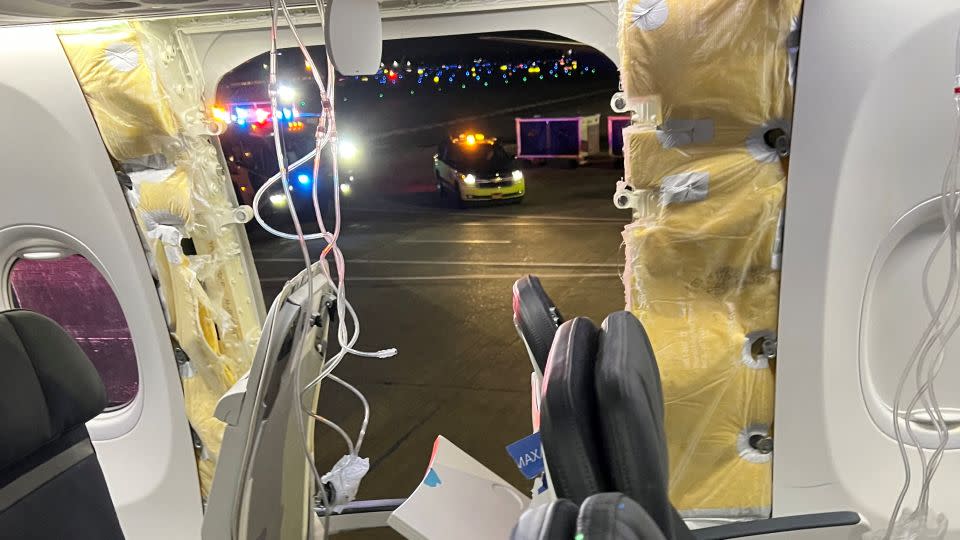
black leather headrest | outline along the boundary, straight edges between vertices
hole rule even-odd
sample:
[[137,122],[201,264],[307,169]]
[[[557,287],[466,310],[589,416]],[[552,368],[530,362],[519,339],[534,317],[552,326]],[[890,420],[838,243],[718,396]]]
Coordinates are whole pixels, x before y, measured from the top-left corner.
[[551,349],[542,386],[540,435],[550,478],[558,498],[567,498],[578,504],[591,495],[606,490],[609,484],[601,453],[596,411],[596,400],[594,384],[594,367],[597,350],[598,330],[589,318],[579,317],[560,325]]
[[669,537],[664,535],[641,505],[621,493],[602,493],[591,496],[581,505],[577,523],[577,537],[592,540],[664,540]]
[[639,320],[629,312],[624,311],[611,314],[604,322],[600,334],[595,376],[600,436],[612,488],[631,498],[643,507],[668,538],[676,538],[686,530],[668,499],[668,478],[669,472],[667,448],[664,430],[664,407],[659,371],[649,339]]
[[514,529],[511,536],[511,540],[569,540],[575,536],[579,507],[567,499],[560,499],[550,503],[531,508],[524,512]]
[[21,310],[0,312],[0,442],[0,470],[21,460],[67,431],[88,421],[100,413],[107,404],[106,393],[101,379],[95,368],[76,342],[54,321],[37,313]]
[[536,372],[543,374],[551,346],[558,327],[563,321],[562,317],[553,302],[545,292],[537,276],[528,275],[518,280],[513,287],[513,298],[514,320],[531,353]]

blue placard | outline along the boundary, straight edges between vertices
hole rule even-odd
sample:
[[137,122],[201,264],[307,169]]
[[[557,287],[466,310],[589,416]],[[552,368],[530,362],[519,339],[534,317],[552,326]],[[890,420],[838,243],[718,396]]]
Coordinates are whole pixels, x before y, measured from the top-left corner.
[[540,476],[541,483],[536,493],[538,495],[544,492],[548,489],[549,485],[548,484],[548,480],[545,473],[541,473]]
[[528,479],[532,479],[543,473],[544,469],[541,442],[539,431],[511,444],[505,448],[522,474]]

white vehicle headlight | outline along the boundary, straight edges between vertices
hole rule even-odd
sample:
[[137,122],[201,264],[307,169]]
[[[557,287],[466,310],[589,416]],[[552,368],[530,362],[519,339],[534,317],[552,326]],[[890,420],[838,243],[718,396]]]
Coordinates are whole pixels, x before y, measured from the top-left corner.
[[476,179],[475,175],[471,174],[468,174],[462,177],[465,184],[469,185],[473,185],[476,183]]
[[524,177],[522,171],[518,170],[514,170],[512,173],[512,177],[514,181],[518,181],[523,179]]
[[277,90],[277,95],[279,99],[283,102],[292,102],[296,97],[296,91],[292,88],[285,85],[280,85]]
[[281,207],[285,206],[287,202],[287,197],[283,194],[274,194],[269,197],[271,204],[275,207]]
[[349,161],[355,159],[359,153],[359,149],[353,142],[349,141],[341,141],[339,145],[339,149],[340,157],[345,160]]

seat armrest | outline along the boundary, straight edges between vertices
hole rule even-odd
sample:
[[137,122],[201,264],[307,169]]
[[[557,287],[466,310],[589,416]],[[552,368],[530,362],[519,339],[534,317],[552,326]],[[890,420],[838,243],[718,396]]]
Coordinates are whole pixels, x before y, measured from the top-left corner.
[[858,513],[844,511],[798,515],[734,523],[694,530],[693,535],[696,540],[721,540],[804,530],[838,527],[849,527],[859,524],[862,520]]
[[[406,499],[401,498],[399,499],[381,499],[361,500],[353,501],[344,505],[343,510],[335,515],[346,515],[379,512],[392,512],[405,502]],[[322,517],[324,512],[322,507],[318,507],[315,511]]]
[[247,390],[249,374],[249,372],[242,377],[229,389],[219,399],[214,412],[215,417],[229,425],[234,426],[238,425],[240,418],[240,413]]

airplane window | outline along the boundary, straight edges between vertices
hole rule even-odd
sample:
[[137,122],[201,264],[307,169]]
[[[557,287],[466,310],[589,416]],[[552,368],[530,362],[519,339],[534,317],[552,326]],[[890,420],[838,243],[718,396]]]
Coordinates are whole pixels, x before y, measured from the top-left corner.
[[58,322],[76,340],[95,366],[104,382],[108,400],[107,410],[113,410],[130,403],[137,394],[139,383],[138,369],[130,332],[118,301],[110,285],[95,266],[79,255],[43,260],[16,259],[10,271],[9,280],[15,306],[43,314]]

